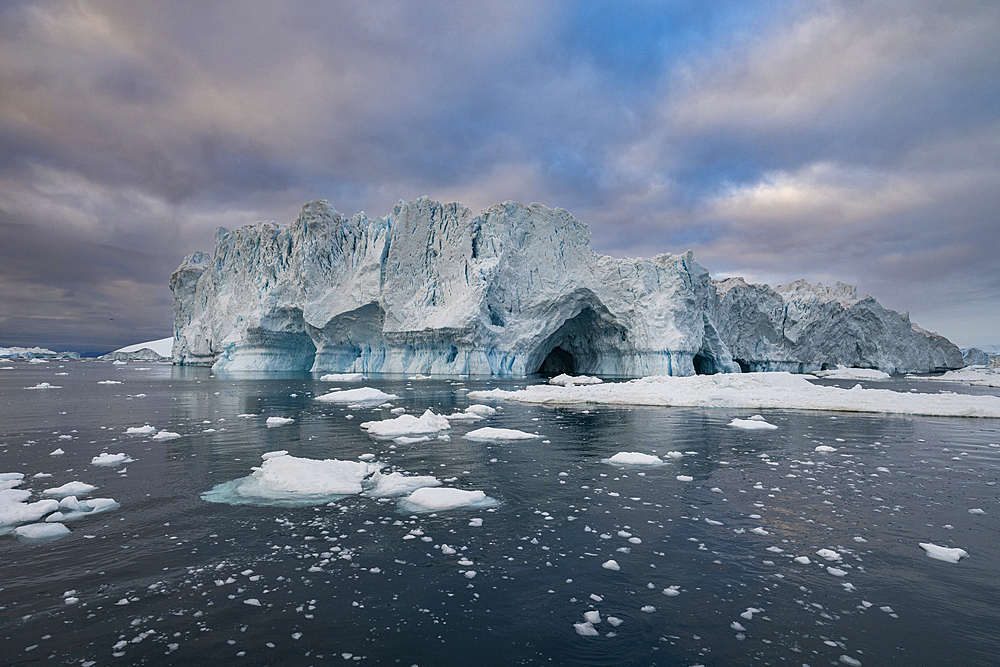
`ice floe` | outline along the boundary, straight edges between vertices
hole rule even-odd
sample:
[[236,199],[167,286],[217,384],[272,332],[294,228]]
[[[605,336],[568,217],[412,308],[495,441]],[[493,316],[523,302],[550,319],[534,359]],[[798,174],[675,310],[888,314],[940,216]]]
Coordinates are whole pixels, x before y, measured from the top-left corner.
[[430,488],[426,487],[415,490],[398,503],[400,510],[404,512],[431,512],[458,509],[485,509],[497,507],[498,503],[495,499],[478,490],[469,491],[446,487]]
[[919,543],[919,546],[925,551],[927,556],[934,559],[952,563],[958,563],[961,558],[970,556],[967,552],[960,548],[950,548],[941,546],[931,543]]
[[728,425],[732,427],[747,430],[773,430],[778,428],[777,426],[769,423],[760,415],[754,415],[747,419],[734,418]]
[[124,453],[112,454],[106,452],[92,458],[91,464],[97,466],[105,466],[110,467],[119,465],[125,463],[133,462],[133,459]]
[[906,379],[968,384],[975,386],[1000,387],[1000,367],[970,366],[960,369],[946,372],[940,375],[929,376],[913,375],[908,375]]
[[479,442],[486,442],[533,439],[542,437],[537,434],[533,434],[513,429],[485,427],[471,431],[462,437],[466,439]]
[[152,437],[153,440],[162,441],[171,440],[176,439],[182,436],[178,433],[165,430],[161,430]]
[[1000,397],[951,394],[935,394],[863,388],[859,385],[849,389],[815,384],[803,376],[782,372],[700,375],[684,377],[656,376],[624,382],[562,387],[545,384],[531,385],[524,389],[511,391],[498,389],[469,392],[471,399],[502,400],[551,405],[588,403],[755,409],[804,409],[854,412],[908,414],[934,416],[979,417],[1000,418]]
[[51,496],[59,496],[63,497],[73,495],[81,495],[89,493],[99,487],[79,481],[73,481],[59,486],[46,489],[42,491],[42,495]]
[[361,382],[367,380],[366,376],[361,373],[336,373],[334,374],[326,374],[319,377],[320,381],[329,382]]
[[125,430],[127,435],[151,435],[157,432],[157,428],[147,424],[140,427],[129,427]]
[[604,382],[600,378],[588,376],[571,376],[567,374],[560,374],[550,379],[548,384],[559,386],[589,385],[600,384]]
[[636,465],[651,466],[662,465],[665,463],[658,456],[636,452],[619,452],[609,458],[600,460],[603,463],[627,465]]
[[30,491],[11,489],[0,490],[0,532],[5,532],[10,526],[22,523],[37,521],[48,514],[58,510],[60,504],[56,501],[49,499],[28,503],[27,501],[31,496]]
[[55,522],[53,523],[36,523],[18,526],[14,529],[14,533],[20,538],[29,539],[43,539],[57,537],[67,534],[71,532],[66,526],[61,523]]
[[393,394],[388,394],[377,389],[366,387],[361,387],[355,389],[334,391],[316,397],[315,400],[323,402],[336,403],[341,403],[378,404],[398,397]]
[[386,474],[377,471],[368,478],[364,485],[366,489],[363,495],[375,498],[384,498],[408,495],[421,488],[441,486],[442,482],[433,476],[410,476],[397,472]]
[[24,387],[29,390],[36,389],[40,390],[51,389],[60,389],[63,387],[52,385],[47,382],[41,382],[36,385],[31,387]]
[[815,371],[810,375],[820,378],[850,380],[886,380],[891,378],[890,374],[875,369],[853,368],[842,366],[838,366],[836,369]]
[[272,416],[267,418],[266,423],[267,427],[271,428],[286,425],[291,423],[295,421],[293,418],[289,418],[277,416]]
[[418,436],[438,433],[451,428],[448,418],[434,413],[431,409],[427,409],[420,418],[408,414],[404,414],[392,419],[365,422],[359,425],[371,435],[378,438],[395,438],[407,436]]

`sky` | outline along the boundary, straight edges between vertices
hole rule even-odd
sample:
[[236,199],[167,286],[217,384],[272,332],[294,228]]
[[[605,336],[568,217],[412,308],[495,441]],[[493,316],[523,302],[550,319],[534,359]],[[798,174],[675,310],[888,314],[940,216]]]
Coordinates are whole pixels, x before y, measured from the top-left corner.
[[33,345],[92,354],[172,335],[170,275],[187,254],[212,250],[215,229],[269,220],[288,225],[306,201],[326,199],[343,214],[387,215],[397,201],[426,196],[443,202],[460,201],[476,211],[507,199],[564,208],[589,226],[594,250],[621,258],[690,251],[715,278],[737,276],[774,285],[802,278],[814,283],[846,282],[962,346],[1000,344],[1000,3],[995,0],[762,0],[647,2],[472,1],[410,2],[307,0],[263,1],[7,0],[0,5],[0,346]]

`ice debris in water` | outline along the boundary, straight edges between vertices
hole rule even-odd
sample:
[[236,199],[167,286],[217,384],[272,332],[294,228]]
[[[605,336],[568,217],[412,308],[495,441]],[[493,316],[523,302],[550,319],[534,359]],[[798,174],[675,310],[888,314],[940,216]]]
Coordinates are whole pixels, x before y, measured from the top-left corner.
[[38,389],[42,390],[47,389],[59,389],[62,387],[53,385],[47,382],[41,382],[36,385],[31,387],[25,387],[25,389]]
[[842,365],[838,365],[836,369],[815,371],[810,375],[820,378],[850,380],[884,380],[892,378],[889,374],[875,369],[851,368]]
[[60,486],[46,489],[42,491],[42,495],[53,496],[59,496],[63,497],[73,495],[81,495],[86,494],[98,488],[93,485],[78,481],[73,481]]
[[513,429],[486,427],[471,431],[462,437],[466,439],[479,442],[487,442],[511,440],[519,440],[540,438],[541,436],[537,434],[533,434]]
[[754,415],[747,419],[734,418],[728,425],[732,427],[747,430],[773,430],[778,428],[777,426],[766,422],[761,415]]
[[920,547],[925,550],[927,556],[934,559],[952,563],[958,563],[961,558],[970,556],[967,552],[960,548],[950,548],[937,545],[930,543],[919,543]]
[[614,571],[618,571],[621,569],[619,564],[614,559],[610,559],[602,564],[602,568]]
[[432,476],[407,476],[397,471],[386,475],[376,470],[364,485],[370,487],[365,490],[363,495],[378,498],[408,495],[419,489],[429,487],[436,487],[441,485],[441,481]]
[[14,532],[18,537],[26,539],[42,539],[58,537],[72,532],[64,525],[55,521],[55,523],[36,523],[19,526],[14,529]]
[[694,478],[692,476],[684,475],[677,475],[676,478],[678,481],[685,482],[689,482],[693,481]]
[[140,427],[130,427],[126,429],[126,435],[151,435],[157,432],[156,428],[148,424]]
[[664,463],[658,456],[635,452],[619,452],[609,458],[605,459],[601,459],[601,463],[631,465],[643,465],[650,466],[663,465]]
[[819,445],[814,448],[814,452],[827,453],[835,452],[836,448],[830,446],[824,445]]
[[393,419],[387,419],[379,421],[369,421],[361,424],[361,428],[365,430],[371,435],[378,438],[387,438],[408,437],[433,434],[452,428],[449,421],[446,417],[434,413],[431,409],[427,409],[420,418],[407,414],[403,414]]
[[366,387],[356,388],[356,389],[333,391],[315,398],[317,401],[333,403],[362,404],[379,404],[389,400],[399,398],[393,394],[388,394],[377,389]]
[[91,464],[97,466],[102,466],[111,467],[126,463],[133,462],[134,460],[124,453],[112,454],[106,452],[92,458]]
[[399,502],[399,509],[404,512],[429,512],[463,508],[474,509],[486,509],[498,506],[498,502],[493,498],[488,496],[482,491],[478,490],[468,491],[451,488],[425,488],[416,489],[404,499]]
[[295,421],[293,418],[289,418],[278,416],[272,416],[267,418],[266,423],[268,428],[278,427],[289,424]]
[[162,441],[171,440],[176,439],[182,437],[179,433],[167,431],[168,430],[161,430],[152,437],[153,440]]
[[58,449],[52,451],[49,455],[52,456],[60,456],[65,454],[65,451],[60,448],[56,448]]

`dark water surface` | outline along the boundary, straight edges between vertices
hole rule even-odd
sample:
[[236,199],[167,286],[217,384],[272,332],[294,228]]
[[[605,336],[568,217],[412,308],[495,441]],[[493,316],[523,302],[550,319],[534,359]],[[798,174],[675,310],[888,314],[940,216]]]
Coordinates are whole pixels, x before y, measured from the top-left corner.
[[[362,421],[393,417],[387,409],[332,406],[312,399],[336,387],[303,373],[214,377],[207,369],[77,362],[1,363],[0,410],[0,472],[25,472],[23,488],[37,492],[78,479],[100,487],[91,495],[118,500],[121,509],[68,523],[72,534],[45,542],[0,535],[0,660],[3,664],[448,665],[578,664],[583,665],[1000,665],[1000,421],[771,410],[763,414],[776,431],[740,431],[726,425],[749,411],[675,408],[548,408],[505,403],[494,418],[452,425],[451,441],[400,445],[373,440],[358,427]],[[355,459],[366,452],[401,472],[436,476],[457,488],[482,490],[500,502],[499,508],[415,515],[398,513],[395,502],[351,496],[327,506],[298,508],[212,504],[199,497],[216,484],[245,476],[265,452],[282,449],[300,457]],[[418,415],[427,407],[446,414],[470,405],[466,389],[525,386],[523,381],[371,379],[363,384],[399,395],[391,404]],[[545,440],[483,445],[460,437],[482,425],[538,432]],[[664,467],[613,467],[600,461],[620,451],[685,454]],[[861,384],[906,390],[984,393],[984,389],[900,380]],[[971,556],[954,565],[926,557],[918,542],[964,548]],[[183,436],[163,442],[125,434],[124,428],[148,424]],[[600,611],[599,637],[580,636],[574,627],[589,610]],[[136,460],[114,469],[90,465],[100,452],[125,453]],[[267,416],[294,417],[290,425],[268,429]],[[816,551],[837,550],[841,562],[826,562]],[[60,389],[27,390],[42,381]]]

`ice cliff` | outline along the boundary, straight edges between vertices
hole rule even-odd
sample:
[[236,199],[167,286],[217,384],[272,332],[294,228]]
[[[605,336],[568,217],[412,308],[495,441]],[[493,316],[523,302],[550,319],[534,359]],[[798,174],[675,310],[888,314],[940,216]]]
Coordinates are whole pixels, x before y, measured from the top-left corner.
[[908,373],[963,366],[960,350],[945,339],[912,326],[907,316],[882,308],[870,296],[860,300],[851,286],[813,287],[801,281],[774,289],[733,279],[716,283],[689,253],[642,259],[615,259],[592,252],[587,228],[564,210],[506,202],[475,214],[461,204],[443,204],[425,198],[399,203],[388,217],[371,219],[362,213],[347,219],[323,201],[306,204],[296,222],[286,227],[264,222],[234,230],[218,229],[214,254],[196,253],[186,258],[170,279],[174,297],[174,364],[212,364],[218,370],[292,370],[520,376],[537,372],[635,376],[774,370],[810,371],[839,364]]

